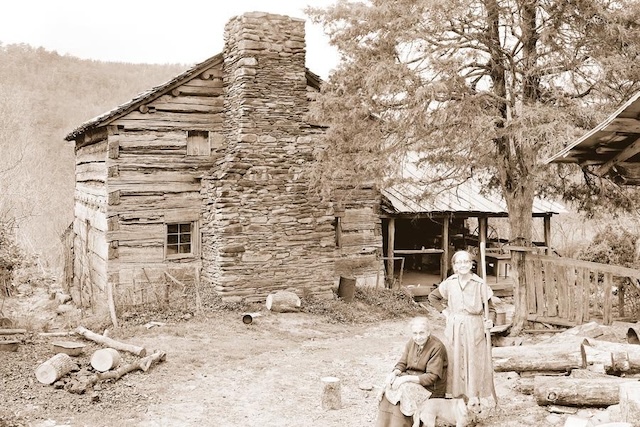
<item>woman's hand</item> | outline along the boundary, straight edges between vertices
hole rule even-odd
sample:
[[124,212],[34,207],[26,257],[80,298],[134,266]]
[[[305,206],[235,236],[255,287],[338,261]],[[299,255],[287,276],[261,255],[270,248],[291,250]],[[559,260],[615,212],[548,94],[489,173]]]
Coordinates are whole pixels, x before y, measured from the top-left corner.
[[386,384],[391,385],[395,382],[398,376],[401,372],[400,370],[396,369],[395,369],[387,376],[386,383]]

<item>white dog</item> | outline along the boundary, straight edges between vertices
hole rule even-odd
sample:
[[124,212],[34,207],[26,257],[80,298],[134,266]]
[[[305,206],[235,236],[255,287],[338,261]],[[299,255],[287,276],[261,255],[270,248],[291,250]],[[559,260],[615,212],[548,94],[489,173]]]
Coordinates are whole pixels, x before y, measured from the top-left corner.
[[465,396],[460,396],[462,397],[449,399],[441,398],[432,398],[425,400],[417,411],[413,414],[413,427],[420,427],[420,421],[426,427],[435,427],[437,419],[445,423],[459,427],[468,427],[474,420],[473,412],[468,409],[469,399]]

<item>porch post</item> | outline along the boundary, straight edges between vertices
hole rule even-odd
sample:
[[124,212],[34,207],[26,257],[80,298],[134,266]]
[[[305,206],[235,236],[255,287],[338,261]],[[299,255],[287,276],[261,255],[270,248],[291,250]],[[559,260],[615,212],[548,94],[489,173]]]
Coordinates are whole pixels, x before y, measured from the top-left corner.
[[544,242],[546,247],[547,247],[546,251],[546,255],[552,255],[551,242],[551,215],[545,215],[543,219],[544,219]]
[[442,239],[441,243],[443,252],[442,253],[440,270],[441,274],[441,280],[445,280],[447,276],[450,255],[449,252],[449,215],[445,215],[443,219],[442,230]]
[[479,233],[479,244],[484,243],[486,248],[487,239],[488,219],[488,217],[484,216],[480,217],[478,217]]
[[394,274],[394,256],[395,234],[395,218],[389,218],[388,227],[387,255],[387,263],[388,285],[393,284]]

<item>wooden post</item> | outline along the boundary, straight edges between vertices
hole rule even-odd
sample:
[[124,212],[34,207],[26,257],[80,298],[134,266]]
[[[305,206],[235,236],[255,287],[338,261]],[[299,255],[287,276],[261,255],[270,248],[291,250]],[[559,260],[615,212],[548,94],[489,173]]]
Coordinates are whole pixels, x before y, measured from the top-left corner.
[[387,256],[388,260],[387,265],[388,283],[386,287],[390,287],[393,283],[394,279],[394,260],[395,230],[395,218],[389,218],[388,225],[387,248]]
[[603,323],[606,325],[611,325],[612,321],[612,273],[606,272],[604,275],[603,290],[604,294],[603,309],[604,310],[603,317]]
[[515,309],[512,323],[513,323],[510,334],[512,336],[517,336],[524,328],[528,313],[527,300],[526,292],[527,288],[526,275],[520,276],[520,272],[525,272],[525,267],[526,259],[525,257],[526,253],[523,249],[522,251],[511,249],[511,257],[513,288],[514,295],[513,297]]
[[640,417],[640,382],[631,382],[620,384],[619,395],[620,414],[622,421],[638,424]]
[[544,242],[547,249],[546,250],[546,254],[550,256],[552,255],[551,240],[551,215],[545,215],[543,221],[544,219]]
[[341,400],[341,389],[340,382],[339,378],[333,377],[324,377],[320,379],[323,383],[322,406],[323,409],[328,410],[341,409],[342,405]]
[[[479,247],[482,254],[482,247],[486,248],[487,239],[488,219],[487,217],[478,217],[478,231]],[[482,276],[486,283],[487,281],[486,276],[486,259],[481,257],[480,263],[485,263],[484,265],[478,265],[477,272],[478,276],[481,271],[485,274],[485,276]],[[496,282],[499,275],[499,273],[496,268]]]
[[449,216],[445,216],[443,219],[442,230],[442,243],[441,241],[443,251],[441,261],[441,280],[446,280],[448,271],[450,254],[449,253]]

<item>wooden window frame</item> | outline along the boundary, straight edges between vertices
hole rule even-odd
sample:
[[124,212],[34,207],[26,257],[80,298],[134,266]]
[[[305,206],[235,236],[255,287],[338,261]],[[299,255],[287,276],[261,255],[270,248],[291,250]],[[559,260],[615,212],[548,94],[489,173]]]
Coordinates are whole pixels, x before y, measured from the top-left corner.
[[[212,148],[211,147],[211,134],[209,131],[197,130],[188,130],[187,133],[187,150],[186,152],[187,156],[195,156],[206,157],[211,155]],[[197,138],[202,139],[195,143],[191,141]],[[203,147],[205,152],[207,153],[203,153]],[[197,149],[195,148],[197,145]]]
[[[200,252],[200,245],[199,226],[198,221],[173,221],[165,223],[164,255],[166,260],[172,260],[198,257]],[[190,229],[189,233],[190,237],[190,241],[188,242],[190,251],[188,252],[183,252],[169,253],[169,247],[175,245],[179,246],[188,244],[180,242],[180,236],[187,233],[181,233],[179,229],[177,234],[178,238],[178,242],[174,243],[169,243],[169,236],[174,234],[169,232],[169,227],[176,225],[180,228],[182,226],[189,225]]]

